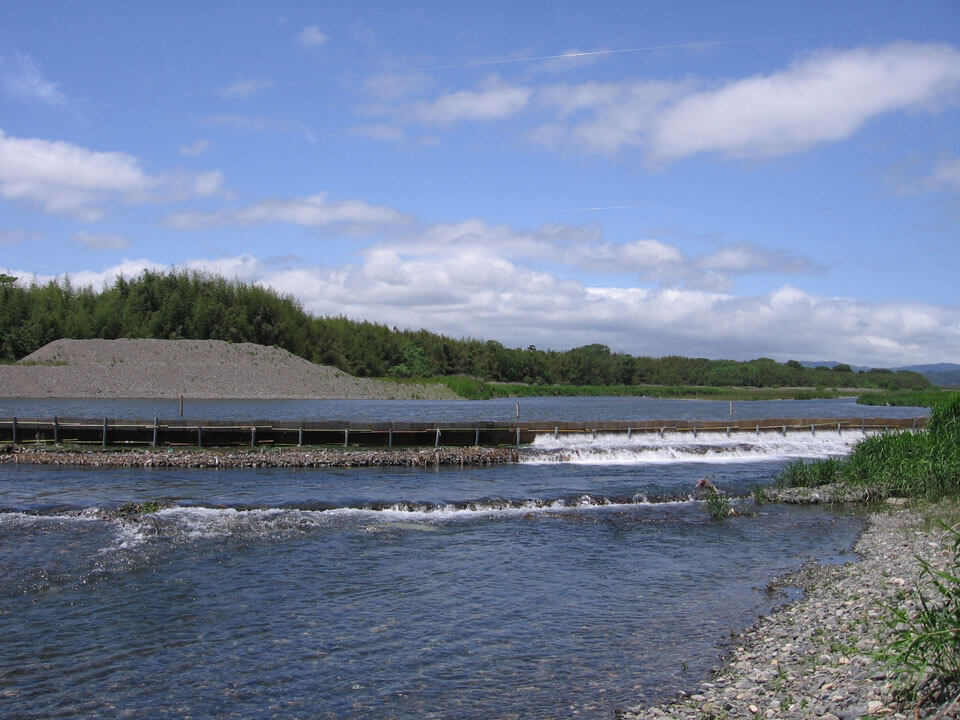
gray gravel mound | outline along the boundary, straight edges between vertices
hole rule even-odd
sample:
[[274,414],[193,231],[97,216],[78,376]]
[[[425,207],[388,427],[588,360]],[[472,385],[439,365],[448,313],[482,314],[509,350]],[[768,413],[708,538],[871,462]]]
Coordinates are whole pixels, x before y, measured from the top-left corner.
[[216,340],[99,339],[85,340],[60,339],[45,346],[13,365],[0,365],[0,395],[7,397],[121,398],[168,398],[253,399],[455,399],[455,395],[443,386],[403,384],[354,377],[335,368],[315,364],[281,349],[249,343],[232,343]]

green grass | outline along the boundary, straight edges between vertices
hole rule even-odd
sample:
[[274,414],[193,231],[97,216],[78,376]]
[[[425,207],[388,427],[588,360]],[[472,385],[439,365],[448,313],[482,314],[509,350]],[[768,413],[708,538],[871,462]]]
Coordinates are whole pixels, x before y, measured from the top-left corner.
[[858,404],[877,406],[924,407],[931,407],[950,400],[950,396],[959,396],[959,392],[938,389],[926,391],[875,391],[861,395],[857,399]]
[[499,398],[548,397],[626,396],[666,398],[705,399],[743,401],[781,399],[802,399],[835,398],[856,393],[852,391],[841,392],[833,389],[787,388],[757,388],[690,386],[638,385],[540,385],[490,382],[471,377],[459,375],[424,378],[403,379],[404,382],[443,384],[464,399],[479,400]]
[[776,477],[776,485],[782,488],[805,487],[816,487],[835,482],[840,479],[841,461],[835,458],[810,463],[806,463],[802,460],[793,461],[782,470]]

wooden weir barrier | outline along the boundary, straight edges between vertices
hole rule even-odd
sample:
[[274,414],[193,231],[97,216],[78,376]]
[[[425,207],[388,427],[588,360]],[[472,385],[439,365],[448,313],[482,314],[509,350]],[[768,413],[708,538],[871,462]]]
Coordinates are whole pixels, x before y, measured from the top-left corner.
[[46,419],[0,417],[0,443],[25,444],[81,444],[107,446],[121,445],[218,447],[223,446],[296,446],[311,445],[356,447],[467,446],[518,446],[532,443],[538,435],[548,434],[555,437],[578,435],[622,434],[629,438],[635,434],[689,433],[695,438],[700,432],[741,433],[835,432],[858,431],[864,433],[915,430],[925,427],[928,418],[795,418],[752,420],[694,421],[665,420],[564,422],[535,421],[447,423],[318,421],[240,421],[222,420],[77,418],[57,417]]

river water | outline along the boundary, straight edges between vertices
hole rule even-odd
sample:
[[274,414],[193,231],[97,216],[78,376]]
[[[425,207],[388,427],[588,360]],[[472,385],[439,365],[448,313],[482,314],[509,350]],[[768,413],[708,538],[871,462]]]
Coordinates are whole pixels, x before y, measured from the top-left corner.
[[[113,717],[497,718],[610,717],[614,709],[662,699],[696,683],[718,662],[731,631],[744,628],[785,598],[766,591],[767,581],[809,559],[847,561],[862,520],[851,510],[770,506],[734,499],[742,515],[717,523],[692,495],[695,482],[705,476],[734,497],[766,483],[791,459],[843,455],[859,440],[859,432],[756,436],[750,433],[654,438],[542,438],[526,463],[480,468],[183,470],[0,466],[0,716],[14,718]],[[644,412],[634,399],[592,399],[521,403],[521,413],[546,413],[540,420],[710,418],[729,411],[729,403],[658,401]],[[876,410],[829,400],[827,406],[735,403],[749,417],[852,417]],[[432,403],[395,403],[396,416],[375,419],[443,420]],[[119,518],[109,512],[128,502],[158,501],[163,509],[148,516]],[[445,403],[470,410],[469,419],[496,419],[516,406]],[[57,414],[124,416],[142,407],[55,408]],[[247,402],[228,406],[263,418],[282,409]],[[284,403],[289,418],[316,417]]]

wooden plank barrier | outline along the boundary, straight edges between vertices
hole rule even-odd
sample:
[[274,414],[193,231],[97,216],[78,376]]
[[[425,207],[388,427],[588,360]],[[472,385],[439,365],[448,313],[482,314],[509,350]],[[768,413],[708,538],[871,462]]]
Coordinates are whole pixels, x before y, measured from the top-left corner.
[[74,418],[56,416],[50,419],[26,418],[0,418],[0,443],[27,444],[77,444],[209,447],[243,445],[254,447],[262,445],[285,446],[321,445],[352,447],[508,446],[530,444],[541,434],[557,439],[563,436],[584,435],[594,439],[602,435],[615,434],[631,439],[641,435],[656,434],[660,439],[670,434],[685,434],[697,439],[703,433],[719,433],[728,436],[733,432],[772,432],[782,435],[792,432],[870,432],[913,431],[927,426],[927,417],[895,418],[774,418],[761,420],[685,421],[670,420],[563,422],[552,421],[451,423],[315,421],[255,421],[160,419]]

